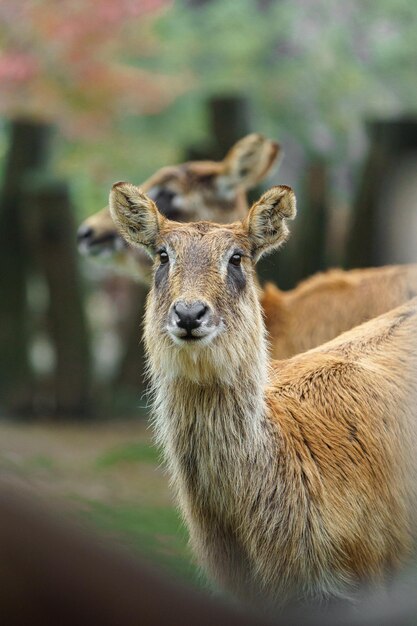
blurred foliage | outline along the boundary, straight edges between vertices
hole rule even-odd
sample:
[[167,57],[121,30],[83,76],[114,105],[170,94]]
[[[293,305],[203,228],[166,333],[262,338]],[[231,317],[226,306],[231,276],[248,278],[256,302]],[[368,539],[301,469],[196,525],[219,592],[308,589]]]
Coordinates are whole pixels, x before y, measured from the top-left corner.
[[156,447],[155,447],[143,442],[137,442],[123,445],[107,451],[97,459],[97,467],[100,469],[110,468],[121,463],[141,463],[145,462],[152,463],[156,463],[160,462],[160,454]]
[[194,2],[182,0],[170,3],[166,0],[89,0],[85,2],[32,0],[19,3],[5,0],[0,8],[0,76],[3,86],[0,98],[0,110],[9,115],[26,114],[49,116],[68,139],[58,145],[57,169],[71,179],[81,217],[105,205],[109,184],[116,179],[129,179],[138,183],[159,167],[182,158],[184,147],[206,139],[209,132],[203,103],[211,95],[221,93],[245,93],[251,98],[256,129],[279,139],[295,141],[304,152],[318,154],[334,163],[356,163],[363,153],[365,143],[362,127],[363,118],[390,116],[416,111],[417,98],[415,29],[417,4],[409,0],[347,0],[342,3],[335,0],[251,0]]
[[355,157],[354,139],[358,131],[358,125],[365,115],[381,116],[397,114],[417,108],[415,25],[417,17],[417,5],[409,0],[373,2],[353,0],[341,3],[334,0],[286,0],[268,3],[251,0],[232,2],[213,1],[194,11],[186,10],[187,2],[182,0],[156,24],[161,36],[161,55],[175,72],[186,66],[199,78],[198,90],[205,95],[217,92],[246,92],[253,100],[266,131],[272,134],[289,133],[310,150],[342,157]]
[[3,50],[0,59],[0,78],[4,88],[0,100],[0,111],[11,111],[16,115],[53,119],[70,136],[93,135],[125,114],[155,112],[162,109],[175,94],[175,86],[170,77],[151,74],[130,61],[131,54],[139,58],[151,53],[155,43],[149,31],[149,24],[166,4],[168,0],[143,0],[137,3],[130,0],[86,0],[82,2],[63,0],[57,3],[52,0],[26,0],[18,3],[8,0],[0,5],[0,35]]

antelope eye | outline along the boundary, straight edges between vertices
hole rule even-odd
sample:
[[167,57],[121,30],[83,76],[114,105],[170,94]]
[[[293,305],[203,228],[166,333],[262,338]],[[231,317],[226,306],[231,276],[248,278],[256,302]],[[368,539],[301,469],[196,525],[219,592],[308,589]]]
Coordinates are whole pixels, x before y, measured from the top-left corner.
[[168,263],[169,259],[168,253],[165,251],[161,251],[159,254],[160,261],[161,265]]
[[236,253],[232,255],[229,261],[232,265],[237,266],[239,266],[241,263],[242,255],[238,253]]

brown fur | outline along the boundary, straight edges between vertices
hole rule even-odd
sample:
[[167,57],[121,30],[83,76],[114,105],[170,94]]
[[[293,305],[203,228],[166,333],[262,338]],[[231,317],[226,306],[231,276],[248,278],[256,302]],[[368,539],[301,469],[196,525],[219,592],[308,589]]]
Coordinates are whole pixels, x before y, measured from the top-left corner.
[[408,300],[417,295],[417,265],[405,265],[362,269],[348,271],[334,270],[315,275],[299,284],[295,289],[284,293],[271,283],[265,285],[260,298],[265,317],[265,323],[269,334],[272,358],[283,359],[313,348],[337,336],[347,330],[404,303]]
[[[134,187],[121,183],[113,187],[110,202],[113,218],[134,245],[144,245],[154,257],[155,280],[148,298],[145,322],[145,336],[154,395],[156,435],[164,449],[180,505],[190,532],[191,543],[201,565],[220,584],[243,599],[267,605],[281,604],[295,598],[351,597],[360,581],[380,581],[409,558],[414,539],[416,440],[417,299],[344,334],[331,342],[286,361],[268,361],[265,335],[254,270],[255,259],[264,251],[279,246],[286,235],[285,219],[295,217],[295,198],[289,188],[279,187],[269,191],[254,207],[245,221],[227,226],[207,223],[174,224],[156,213],[153,202]],[[177,302],[205,302],[208,312],[190,342],[172,335],[175,322],[172,313]],[[242,257],[238,271],[229,266],[238,249]],[[170,259],[162,265],[161,249]],[[134,207],[133,219],[129,207]]]

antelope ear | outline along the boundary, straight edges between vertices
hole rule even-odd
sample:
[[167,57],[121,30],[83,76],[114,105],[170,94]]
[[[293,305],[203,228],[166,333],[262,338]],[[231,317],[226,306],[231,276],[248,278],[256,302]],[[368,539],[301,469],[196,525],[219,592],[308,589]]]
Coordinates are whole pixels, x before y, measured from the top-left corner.
[[289,232],[286,222],[287,219],[293,219],[296,215],[296,202],[295,195],[292,189],[288,186],[280,185],[269,189],[251,208],[247,218],[244,220],[243,225],[247,230],[250,239],[252,244],[253,256],[256,261],[265,253],[281,246],[287,239]]
[[164,221],[155,204],[141,189],[129,183],[119,182],[114,184],[110,193],[109,202],[110,212],[118,230],[123,237],[127,242],[136,246],[144,246],[151,256],[155,248],[157,236]]
[[254,133],[243,138],[232,147],[226,156],[223,162],[224,168],[224,173],[220,177],[220,184],[232,191],[237,187],[248,189],[254,186],[263,179],[264,179],[278,160],[282,156],[283,152],[279,144],[267,138],[260,134]]

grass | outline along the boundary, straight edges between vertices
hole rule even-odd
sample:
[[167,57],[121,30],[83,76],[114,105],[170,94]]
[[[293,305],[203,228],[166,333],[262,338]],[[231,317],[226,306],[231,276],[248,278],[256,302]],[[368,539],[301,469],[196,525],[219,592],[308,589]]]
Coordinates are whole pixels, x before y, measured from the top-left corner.
[[158,463],[160,460],[160,454],[157,448],[145,442],[138,442],[122,445],[111,449],[98,457],[96,463],[97,469],[110,468],[120,463]]
[[28,459],[27,464],[28,469],[36,469],[48,471],[52,471],[55,466],[54,460],[46,455],[40,454]]

